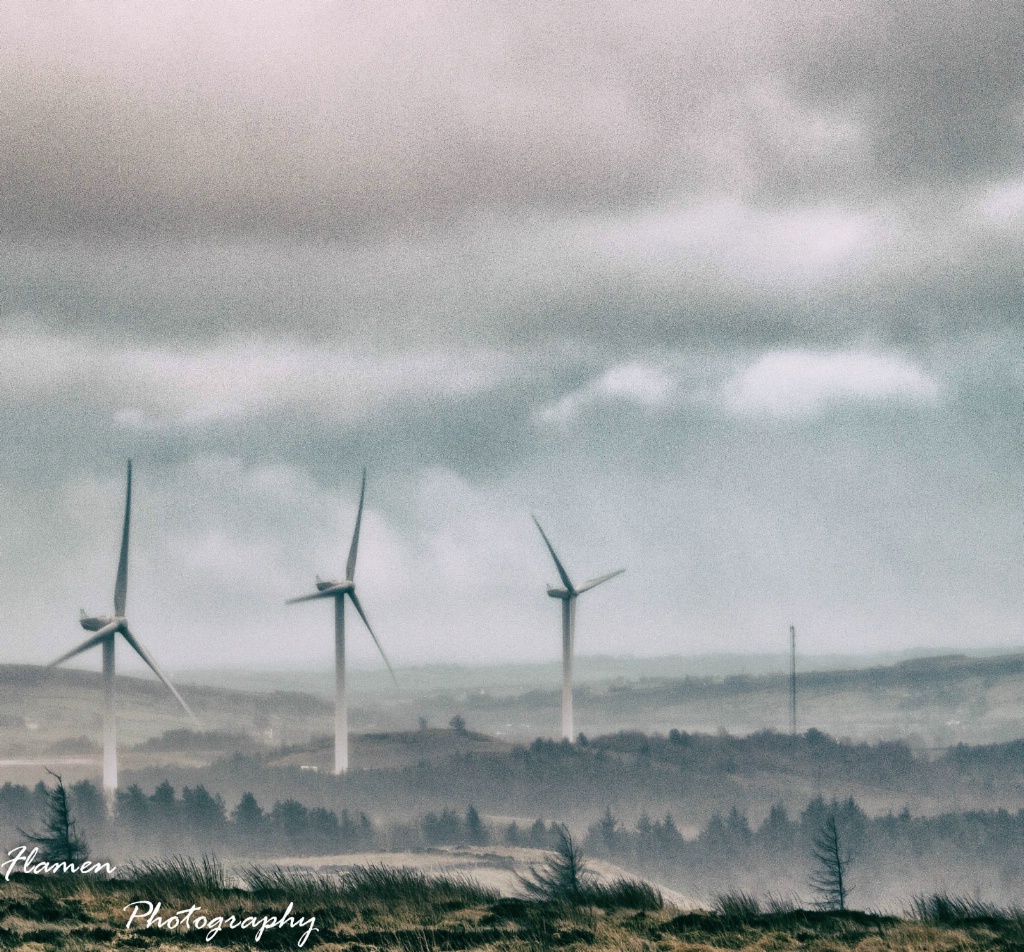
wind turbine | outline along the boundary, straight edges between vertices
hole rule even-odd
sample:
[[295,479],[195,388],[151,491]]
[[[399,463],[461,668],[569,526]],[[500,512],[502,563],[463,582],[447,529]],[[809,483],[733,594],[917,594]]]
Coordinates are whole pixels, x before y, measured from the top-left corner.
[[540,524],[534,515],[534,521],[554,561],[557,570],[563,584],[563,588],[549,587],[547,592],[550,597],[560,599],[562,603],[563,658],[562,717],[562,738],[572,741],[574,736],[573,723],[572,668],[574,644],[576,600],[579,595],[623,573],[626,569],[620,569],[591,580],[578,587],[574,586]]
[[119,633],[171,692],[191,719],[198,724],[195,715],[143,646],[130,631],[125,614],[127,587],[127,573],[130,519],[132,465],[129,459],[127,466],[127,484],[124,522],[114,597],[114,615],[89,617],[82,611],[80,621],[82,628],[96,633],[75,648],[61,656],[48,666],[52,668],[98,645],[102,645],[104,704],[103,737],[103,787],[108,803],[112,803],[117,787],[117,761],[115,709],[115,638]]
[[335,664],[336,698],[335,723],[335,775],[342,774],[348,771],[348,736],[345,659],[345,628],[344,619],[345,597],[349,598],[366,626],[396,685],[398,681],[381,645],[371,627],[356,594],[354,579],[361,522],[365,495],[366,473],[365,468],[363,472],[357,517],[349,551],[345,581],[324,581],[317,577],[316,582],[317,592],[287,600],[287,605],[324,598],[334,598],[336,663]]

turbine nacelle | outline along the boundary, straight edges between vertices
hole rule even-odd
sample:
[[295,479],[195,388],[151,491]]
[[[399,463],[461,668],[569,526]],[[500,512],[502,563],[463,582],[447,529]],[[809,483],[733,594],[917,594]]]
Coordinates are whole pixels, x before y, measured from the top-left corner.
[[101,616],[91,617],[86,616],[83,610],[80,620],[81,627],[86,630],[96,632],[117,622],[124,623],[125,619],[121,617],[112,616],[108,617]]
[[354,582],[347,580],[341,582],[333,581],[323,581],[317,578],[316,586],[319,592],[332,594],[339,593],[350,592],[354,590]]
[[309,594],[286,600],[286,604],[292,604],[333,597],[342,597],[347,594],[355,599],[354,582],[350,580],[339,582],[322,580],[317,577],[315,592]]
[[536,517],[532,516],[534,521],[555,564],[556,569],[563,584],[562,588],[549,586],[547,590],[549,597],[565,600],[575,597],[623,573],[626,569],[620,569],[587,581],[583,585],[577,586],[573,584],[547,536]]

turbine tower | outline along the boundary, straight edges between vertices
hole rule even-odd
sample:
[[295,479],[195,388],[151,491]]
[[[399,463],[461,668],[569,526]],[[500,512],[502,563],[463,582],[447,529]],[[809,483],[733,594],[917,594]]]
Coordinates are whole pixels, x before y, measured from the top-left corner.
[[48,666],[52,668],[98,645],[102,645],[103,686],[104,690],[103,747],[103,787],[108,803],[112,805],[117,786],[117,767],[115,701],[115,638],[119,633],[124,639],[167,687],[193,721],[199,724],[192,711],[146,650],[129,629],[125,613],[127,589],[127,573],[130,520],[132,464],[129,459],[127,467],[127,482],[125,511],[121,545],[114,595],[114,615],[87,617],[83,609],[79,624],[85,629],[95,633],[75,648],[61,656]]
[[574,586],[540,524],[537,517],[532,517],[554,561],[557,570],[563,584],[562,588],[548,587],[548,596],[562,600],[563,664],[562,710],[562,738],[572,741],[574,736],[573,721],[572,668],[574,644],[576,599],[579,595],[624,572],[626,569],[620,569],[589,581],[578,587]]
[[351,601],[367,628],[393,679],[397,683],[393,670],[365,614],[356,594],[354,579],[361,522],[365,495],[366,473],[364,468],[362,478],[358,510],[346,568],[345,581],[324,581],[317,577],[316,584],[317,592],[288,600],[286,604],[291,604],[325,598],[334,598],[336,656],[335,661],[336,697],[335,724],[335,775],[346,773],[348,769],[348,735],[345,658],[345,635],[344,612],[346,595]]

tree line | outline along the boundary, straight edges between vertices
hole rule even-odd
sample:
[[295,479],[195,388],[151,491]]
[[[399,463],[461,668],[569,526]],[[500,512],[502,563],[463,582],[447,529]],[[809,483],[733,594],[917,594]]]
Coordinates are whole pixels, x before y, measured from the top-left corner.
[[[0,840],[4,852],[25,840],[24,830],[38,827],[51,810],[55,796],[67,799],[66,812],[90,843],[92,855],[108,853],[156,854],[216,851],[224,855],[260,856],[284,853],[308,855],[460,845],[485,845],[506,838],[485,823],[476,807],[470,804],[464,812],[451,809],[429,812],[411,821],[374,822],[363,812],[335,811],[320,807],[309,807],[293,799],[277,800],[270,809],[264,809],[252,793],[246,792],[229,811],[222,796],[210,793],[203,785],[182,788],[180,796],[166,780],[148,795],[136,784],[116,792],[115,819],[110,817],[102,794],[91,781],[81,781],[65,788],[62,783],[56,791],[39,782],[34,788],[7,783],[0,787]],[[520,830],[515,823],[507,834],[507,842],[546,849],[557,841],[557,824],[538,819]]]
[[583,844],[591,855],[610,859],[690,894],[708,895],[737,890],[763,894],[767,883],[775,893],[805,897],[823,867],[822,852],[843,857],[844,890],[852,893],[861,907],[890,907],[894,897],[942,891],[983,895],[1001,902],[1018,902],[1024,883],[1024,811],[993,810],[946,813],[934,816],[912,816],[908,809],[870,818],[853,798],[827,801],[819,795],[793,816],[782,803],[773,806],[760,824],[751,824],[746,814],[736,808],[713,815],[696,837],[684,837],[670,814],[658,819],[644,814],[633,824],[621,823],[610,810],[590,826]]
[[[671,814],[622,822],[609,807],[591,823],[580,842],[590,856],[607,859],[693,896],[710,896],[737,889],[763,893],[767,882],[775,891],[804,896],[815,872],[823,831],[832,831],[831,851],[846,858],[845,887],[861,906],[881,906],[894,895],[924,894],[937,889],[981,894],[999,901],[1018,901],[1024,877],[1024,810],[955,812],[928,817],[912,816],[908,810],[870,818],[853,798],[827,801],[819,795],[794,814],[779,802],[756,824],[737,807],[715,815],[694,835],[684,835]],[[267,810],[248,792],[229,810],[223,798],[200,785],[177,791],[165,780],[149,795],[136,785],[117,792],[116,821],[109,818],[102,795],[95,785],[84,780],[67,788],[67,806],[93,857],[155,855],[216,852],[224,856],[311,855],[448,846],[501,844],[551,849],[558,841],[561,824],[540,818],[533,821],[487,822],[475,805],[431,811],[411,819],[371,819],[365,812],[309,807],[293,799],[278,800]],[[54,794],[42,782],[34,788],[7,783],[0,787],[0,844],[4,852],[24,842],[23,831],[39,827]]]

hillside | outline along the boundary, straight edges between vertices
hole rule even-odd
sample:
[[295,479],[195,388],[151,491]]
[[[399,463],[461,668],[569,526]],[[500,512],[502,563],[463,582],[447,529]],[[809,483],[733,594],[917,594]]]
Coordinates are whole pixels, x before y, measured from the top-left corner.
[[764,949],[870,949],[879,952],[934,952],[941,949],[997,950],[1018,947],[1022,937],[1020,915],[970,900],[921,900],[914,919],[857,912],[808,911],[776,898],[766,912],[748,896],[723,897],[714,911],[684,911],[663,903],[655,893],[628,889],[597,891],[560,901],[505,897],[468,879],[423,876],[415,871],[375,867],[351,869],[344,877],[302,877],[276,870],[250,870],[248,890],[227,885],[219,868],[162,865],[118,881],[91,881],[86,877],[17,876],[0,888],[0,949],[102,950],[115,946],[145,949],[193,948],[211,943],[224,949],[285,948],[432,950],[470,949],[521,952],[559,948],[687,952],[723,947],[751,952]]
[[[998,743],[1024,736],[1024,654],[979,658],[959,656],[917,659],[863,669],[812,671],[799,674],[798,726],[856,740],[907,739],[916,750],[935,750],[961,743]],[[576,687],[577,728],[590,736],[628,730],[667,734],[672,729],[694,732],[746,734],[765,729],[788,731],[788,678],[778,674],[595,680]],[[559,687],[518,692],[459,683],[459,669],[444,669],[430,679],[399,672],[400,688],[379,686],[369,677],[354,694],[350,723],[355,734],[380,734],[412,731],[424,721],[434,728],[445,728],[454,715],[461,714],[471,729],[505,741],[521,742],[558,735]],[[0,665],[0,755],[11,769],[22,769],[11,762],[63,757],[65,762],[96,757],[101,728],[102,695],[99,673],[21,665]],[[332,730],[331,697],[297,690],[259,690],[183,683],[180,691],[201,719],[203,732],[235,736],[240,748],[312,747]],[[158,763],[169,751],[129,751],[147,740],[190,726],[167,691],[153,678],[118,677],[119,736],[127,767]],[[392,753],[356,742],[356,766],[378,766],[393,761]],[[225,748],[223,736],[209,752],[192,742],[186,753],[197,766]],[[274,687],[275,677],[270,673],[260,682],[264,688]],[[445,750],[420,752],[431,759]]]
[[[832,735],[867,741],[904,738],[920,749],[941,748],[960,743],[994,743],[1024,737],[1024,655],[960,656],[910,658],[865,666],[862,658],[801,659],[798,675],[798,726],[801,731],[813,726]],[[577,729],[591,736],[627,729],[666,733],[671,729],[744,734],[759,730],[789,728],[789,680],[777,658],[756,656],[659,660],[659,664],[627,659],[580,659],[575,695]],[[444,727],[455,713],[462,714],[473,729],[520,742],[559,734],[560,676],[555,666],[461,668],[437,666],[399,672],[399,689],[377,671],[352,672],[352,696],[356,712],[371,729],[405,730],[424,716],[432,726]],[[329,701],[332,690],[328,672],[232,672],[223,679],[239,688],[260,685],[303,689]]]

